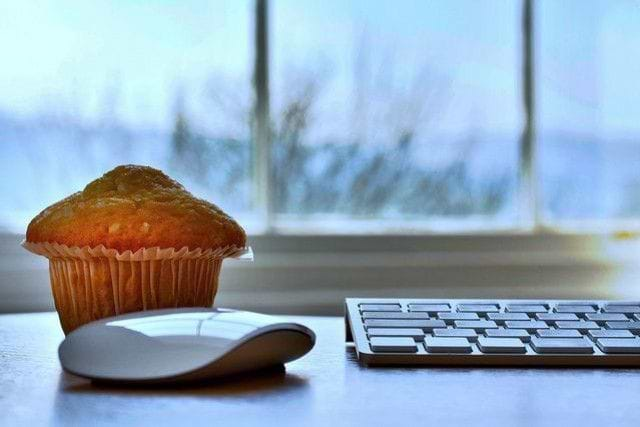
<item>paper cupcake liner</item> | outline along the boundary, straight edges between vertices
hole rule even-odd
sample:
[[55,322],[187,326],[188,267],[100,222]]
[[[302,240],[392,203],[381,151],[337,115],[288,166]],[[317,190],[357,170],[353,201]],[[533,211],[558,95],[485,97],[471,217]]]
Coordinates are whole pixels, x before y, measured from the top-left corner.
[[127,251],[120,253],[114,249],[109,249],[101,245],[96,247],[71,247],[54,243],[33,243],[24,241],[22,245],[25,249],[48,258],[52,292],[63,330],[66,334],[86,323],[102,318],[130,312],[175,307],[211,307],[217,291],[219,274],[224,258],[254,259],[250,246],[241,248],[233,246],[212,250],[163,248],[143,248],[135,252]]

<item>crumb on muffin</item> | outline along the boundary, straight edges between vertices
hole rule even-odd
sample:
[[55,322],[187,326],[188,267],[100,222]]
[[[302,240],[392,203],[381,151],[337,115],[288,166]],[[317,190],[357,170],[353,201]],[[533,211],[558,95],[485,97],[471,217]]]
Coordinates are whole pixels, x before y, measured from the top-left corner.
[[135,251],[143,247],[215,249],[232,245],[242,247],[246,245],[246,235],[240,225],[214,204],[193,196],[180,184],[170,178],[161,171],[147,166],[123,165],[115,168],[87,185],[83,191],[75,193],[45,209],[32,220],[27,228],[26,239],[30,242],[48,242],[81,247],[102,245],[122,252],[128,250]]

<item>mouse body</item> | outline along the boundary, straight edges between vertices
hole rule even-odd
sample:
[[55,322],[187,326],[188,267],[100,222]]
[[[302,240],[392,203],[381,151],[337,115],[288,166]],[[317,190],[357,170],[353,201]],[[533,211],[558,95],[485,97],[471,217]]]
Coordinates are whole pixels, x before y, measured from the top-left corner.
[[85,325],[70,333],[61,344],[58,351],[61,364],[65,371],[94,380],[109,382],[144,383],[158,383],[196,381],[281,365],[301,357],[311,350],[315,342],[315,333],[301,324],[285,322],[275,317],[255,313],[218,308],[182,308],[138,312],[99,320]]

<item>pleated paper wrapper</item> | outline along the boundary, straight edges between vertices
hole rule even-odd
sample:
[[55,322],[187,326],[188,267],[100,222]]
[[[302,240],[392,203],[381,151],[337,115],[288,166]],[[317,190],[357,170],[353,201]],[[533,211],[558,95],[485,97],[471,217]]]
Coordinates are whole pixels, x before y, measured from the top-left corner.
[[225,258],[253,260],[252,248],[231,246],[217,249],[203,249],[142,248],[135,252],[127,251],[120,253],[116,250],[107,248],[102,245],[95,247],[71,247],[55,243],[35,243],[23,241],[22,245],[25,249],[48,258],[51,286],[56,308],[58,312],[63,331],[67,334],[81,325],[102,318],[137,311],[181,307],[209,307],[213,305],[218,286],[218,279],[222,263]]

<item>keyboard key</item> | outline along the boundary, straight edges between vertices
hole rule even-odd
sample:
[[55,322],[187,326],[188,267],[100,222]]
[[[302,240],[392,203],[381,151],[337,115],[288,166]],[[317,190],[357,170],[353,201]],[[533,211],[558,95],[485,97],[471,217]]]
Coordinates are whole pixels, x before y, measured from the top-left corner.
[[535,315],[535,319],[547,322],[564,321],[577,321],[580,319],[573,313],[539,313]]
[[605,353],[640,353],[640,338],[627,339],[621,338],[603,338],[597,340],[597,344],[600,349]]
[[604,338],[634,338],[634,335],[628,330],[622,330],[602,329],[597,330],[589,330],[587,333],[589,337],[593,339]]
[[629,330],[636,333],[640,331],[640,321],[635,321],[619,322],[613,321],[615,322],[606,322],[606,327],[609,329],[616,329]]
[[368,304],[364,303],[366,304],[360,304],[359,307],[362,312],[367,311],[401,311],[401,306],[398,304]]
[[512,313],[540,313],[547,312],[547,308],[543,305],[523,304],[506,304],[506,311]]
[[609,305],[618,306],[640,306],[640,301],[609,301],[604,304],[604,306],[611,306]]
[[607,321],[626,321],[630,320],[623,314],[615,313],[587,313],[585,316],[588,321],[594,321],[600,325],[602,325]]
[[370,328],[366,331],[369,337],[379,336],[394,337],[410,337],[418,339],[422,339],[424,336],[424,331],[420,329],[414,328]]
[[548,301],[542,300],[513,300],[505,303],[506,306],[506,304],[513,305],[539,305],[545,307],[545,310],[549,310],[550,306]]
[[596,322],[590,321],[560,321],[556,322],[557,329],[576,329],[582,332],[585,332],[592,329],[600,329],[600,326]]
[[372,351],[377,352],[411,353],[417,352],[417,346],[412,338],[402,337],[374,337],[370,339],[370,346]]
[[558,301],[556,305],[559,306],[563,307],[570,306],[587,306],[592,307],[592,308],[597,310],[599,306],[597,305],[599,304],[594,301]]
[[371,312],[367,311],[362,313],[362,318],[367,319],[429,319],[429,315],[426,313],[418,313],[396,312]]
[[481,314],[492,312],[499,312],[498,304],[459,304],[457,307],[458,312],[466,312],[483,313]]
[[593,353],[593,348],[590,342],[584,338],[546,338],[532,337],[531,341],[531,345],[534,351],[540,354],[556,354],[561,353],[572,354],[586,354]]
[[427,330],[431,330],[434,328],[445,328],[446,324],[440,320],[428,320],[408,319],[404,320],[388,319],[368,319],[364,321],[365,328],[418,328]]
[[474,330],[470,329],[453,329],[450,328],[446,329],[433,329],[433,337],[455,337],[466,338],[472,341],[477,341],[478,336]]
[[490,338],[517,338],[525,342],[530,341],[530,335],[526,330],[522,329],[488,329],[485,331],[485,335]]
[[467,313],[449,312],[444,313],[437,313],[437,317],[445,322],[446,324],[451,325],[453,324],[455,320],[479,320],[478,314],[474,313]]
[[470,353],[472,350],[471,346],[468,340],[464,338],[453,338],[445,337],[447,338],[433,337],[425,337],[424,344],[426,350],[431,353]]
[[555,308],[555,312],[560,313],[578,313],[582,314],[587,313],[594,313],[598,310],[591,305],[559,305]]
[[582,334],[578,330],[570,329],[541,329],[536,332],[536,335],[541,338],[582,338]]
[[631,314],[635,314],[640,313],[640,306],[626,305],[605,305],[602,311],[605,313],[612,313]]
[[505,321],[525,321],[530,320],[529,316],[525,313],[488,313],[487,318],[494,321],[498,324],[501,325],[505,323]]
[[505,324],[506,328],[511,329],[524,329],[533,334],[537,329],[546,329],[550,327],[544,322],[542,321],[528,320],[530,321],[506,321]]
[[477,320],[473,321],[454,321],[455,327],[461,329],[473,329],[477,332],[483,331],[487,329],[497,328],[498,327],[495,322],[486,320]]
[[363,299],[358,303],[358,307],[364,304],[371,304],[392,305],[401,305],[401,303],[398,299],[392,298],[394,299],[388,298],[365,298],[367,299]]
[[430,315],[434,315],[438,312],[445,312],[450,310],[450,304],[409,304],[409,311],[416,312],[426,312],[430,314]]
[[444,305],[450,308],[451,306],[448,300],[444,300],[424,299],[412,299],[411,301],[407,301],[407,304],[412,306],[421,305]]
[[484,353],[526,353],[526,347],[520,339],[514,338],[494,338],[480,337],[478,340],[478,348]]

